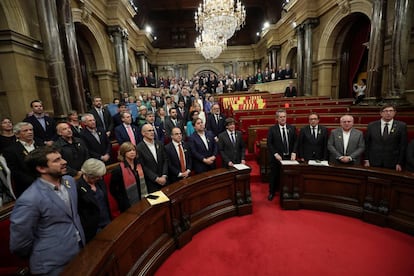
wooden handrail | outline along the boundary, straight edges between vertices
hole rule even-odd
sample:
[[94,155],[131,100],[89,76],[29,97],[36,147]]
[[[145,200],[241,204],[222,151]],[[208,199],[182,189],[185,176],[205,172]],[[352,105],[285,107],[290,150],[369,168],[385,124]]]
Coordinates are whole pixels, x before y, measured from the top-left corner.
[[358,166],[312,166],[304,164],[298,165],[282,165],[281,181],[282,185],[280,195],[281,207],[286,210],[311,209],[337,213],[358,218],[370,223],[391,228],[414,235],[414,174],[407,172],[397,172],[392,170]]
[[142,200],[124,212],[95,237],[74,259],[66,268],[62,275],[151,275],[172,252],[188,243],[197,232],[206,227],[228,217],[250,214],[252,210],[250,190],[250,169],[240,170],[223,168],[196,175],[163,188],[162,191],[169,197],[170,201],[162,204],[151,206],[147,200]]

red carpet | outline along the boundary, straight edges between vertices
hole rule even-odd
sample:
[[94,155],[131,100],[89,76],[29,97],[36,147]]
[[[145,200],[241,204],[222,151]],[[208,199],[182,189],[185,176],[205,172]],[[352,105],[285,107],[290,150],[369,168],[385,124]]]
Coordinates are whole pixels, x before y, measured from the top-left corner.
[[[414,237],[390,229],[378,227],[353,218],[322,212],[304,210],[298,211],[281,211],[277,199],[272,202],[267,201],[268,185],[258,182],[256,175],[251,179],[255,181],[251,185],[253,200],[253,214],[248,216],[232,218],[216,224],[198,233],[188,245],[172,254],[156,273],[157,276],[172,275],[353,275],[394,275],[403,276],[414,275]],[[258,169],[254,168],[252,174]]]

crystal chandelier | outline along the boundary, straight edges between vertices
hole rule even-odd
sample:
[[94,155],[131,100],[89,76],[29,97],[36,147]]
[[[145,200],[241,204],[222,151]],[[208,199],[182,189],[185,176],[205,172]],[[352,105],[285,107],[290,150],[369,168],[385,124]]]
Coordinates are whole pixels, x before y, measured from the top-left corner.
[[217,39],[213,34],[205,32],[202,32],[197,38],[195,44],[196,49],[203,55],[205,59],[210,60],[216,59],[226,47],[226,40],[221,39]]
[[244,25],[246,16],[245,8],[239,0],[203,0],[203,2],[195,13],[196,30],[200,32],[206,31],[213,34],[218,38],[227,40],[233,36],[234,32],[240,29]]

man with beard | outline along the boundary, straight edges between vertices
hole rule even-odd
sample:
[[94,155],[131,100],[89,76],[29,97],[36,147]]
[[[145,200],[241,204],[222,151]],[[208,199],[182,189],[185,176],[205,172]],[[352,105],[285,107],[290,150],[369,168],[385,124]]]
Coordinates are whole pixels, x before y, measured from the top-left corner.
[[72,258],[76,256],[85,243],[85,239],[77,208],[78,203],[76,183],[72,177],[66,175],[66,162],[56,148],[50,146],[46,146],[34,150],[28,156],[26,162],[31,171],[39,176],[27,190],[17,199],[10,218],[10,251],[21,256],[30,258],[30,270],[31,274],[58,275]]

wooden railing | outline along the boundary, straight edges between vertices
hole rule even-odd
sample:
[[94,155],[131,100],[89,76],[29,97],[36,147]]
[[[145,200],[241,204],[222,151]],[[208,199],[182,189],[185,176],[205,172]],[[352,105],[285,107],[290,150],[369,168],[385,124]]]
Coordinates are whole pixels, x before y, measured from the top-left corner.
[[284,210],[312,209],[336,213],[359,218],[370,223],[395,229],[413,235],[414,231],[414,174],[406,172],[396,172],[392,170],[354,166],[312,166],[304,164],[298,165],[282,165],[281,181],[282,185],[280,194],[281,206]]
[[229,217],[250,214],[252,210],[250,188],[250,169],[241,170],[231,169],[217,169],[212,171],[196,175],[166,187],[162,191],[169,197],[170,201],[162,204],[151,206],[147,200],[143,200],[133,206],[123,213],[94,238],[75,258],[66,268],[62,275],[152,275],[161,264],[172,252],[188,243],[197,232],[210,225]]

